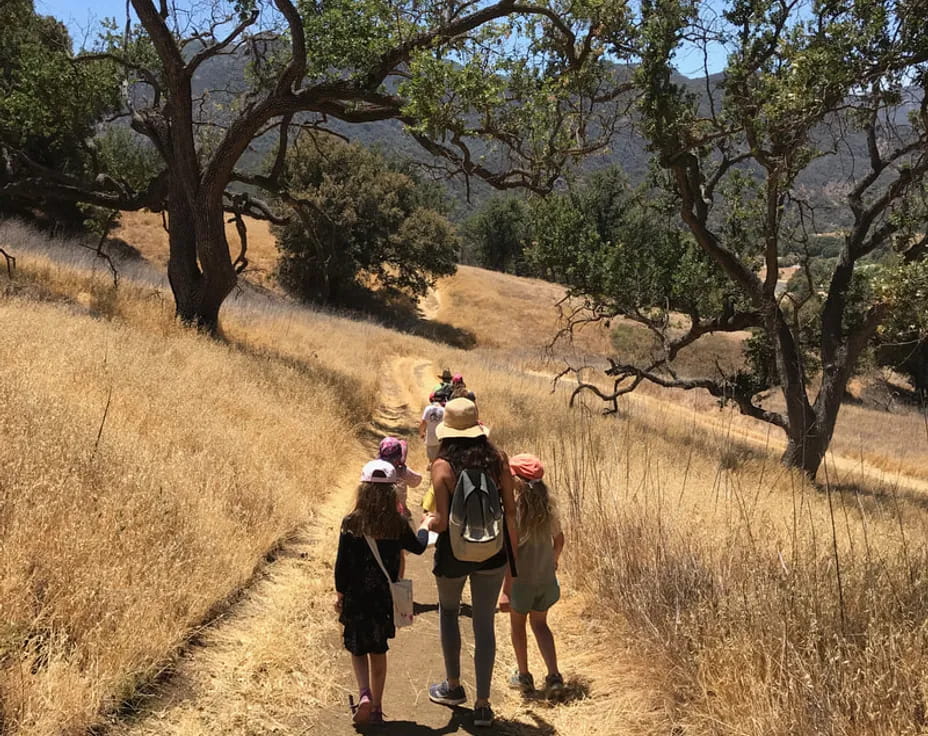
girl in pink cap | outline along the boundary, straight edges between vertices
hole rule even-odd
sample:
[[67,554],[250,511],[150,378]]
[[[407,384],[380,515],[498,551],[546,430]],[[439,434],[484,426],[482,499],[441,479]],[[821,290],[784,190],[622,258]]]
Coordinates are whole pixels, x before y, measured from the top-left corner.
[[[408,492],[408,487],[418,487],[422,481],[422,475],[409,468],[406,464],[408,446],[407,441],[389,436],[382,439],[379,446],[379,458],[393,465],[396,471],[396,480],[395,487],[398,511],[409,520],[412,516],[407,506]],[[402,552],[401,557],[399,574],[401,578],[405,576],[405,552]]]
[[558,668],[554,636],[547,622],[547,611],[560,599],[560,590],[556,575],[559,558],[564,546],[564,538],[554,500],[543,480],[544,468],[540,460],[532,454],[523,453],[510,457],[509,464],[514,483],[517,525],[519,535],[518,556],[518,578],[512,579],[507,575],[500,600],[500,609],[510,613],[511,636],[518,667],[510,679],[510,686],[527,694],[534,691],[534,680],[528,668],[527,637],[526,624],[530,622],[538,646],[548,671],[545,681],[544,691],[547,698],[557,698],[563,690],[564,682]]
[[410,516],[407,506],[407,499],[408,487],[418,487],[422,481],[422,475],[413,470],[406,465],[408,446],[407,441],[389,436],[382,439],[379,446],[379,458],[393,465],[397,472],[396,491],[399,511],[408,517]]

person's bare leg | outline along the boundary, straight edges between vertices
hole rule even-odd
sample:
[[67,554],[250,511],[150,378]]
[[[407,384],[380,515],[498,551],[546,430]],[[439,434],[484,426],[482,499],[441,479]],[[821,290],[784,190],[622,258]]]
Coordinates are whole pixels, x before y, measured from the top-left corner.
[[353,718],[354,723],[362,725],[369,722],[372,705],[372,701],[366,693],[370,693],[370,671],[368,655],[358,656],[352,655],[352,665],[357,682],[360,694],[360,699],[352,709],[354,711]]
[[510,610],[511,639],[517,662],[519,673],[523,675],[528,674],[527,633],[526,627],[527,623],[527,615],[518,613],[514,610]]
[[531,626],[537,643],[543,659],[548,670],[548,675],[559,674],[557,662],[556,649],[553,634],[547,623],[547,612],[542,612],[532,611],[529,615]]
[[387,672],[387,654],[372,654],[368,655],[370,659],[371,681],[372,700],[374,710],[382,710],[382,702]]
[[353,670],[358,686],[359,691],[370,690],[370,669],[367,655],[360,656],[352,655],[351,657]]

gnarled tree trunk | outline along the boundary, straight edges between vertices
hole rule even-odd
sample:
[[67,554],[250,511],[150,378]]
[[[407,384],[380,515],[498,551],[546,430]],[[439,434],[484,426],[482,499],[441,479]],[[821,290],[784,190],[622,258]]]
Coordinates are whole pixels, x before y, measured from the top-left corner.
[[812,412],[808,418],[808,422],[804,425],[790,423],[786,430],[787,438],[787,446],[781,458],[782,463],[788,467],[801,470],[811,478],[815,477],[824,458],[834,426],[834,419],[829,427],[823,426],[816,414]]
[[194,211],[180,186],[172,186],[168,209],[169,217],[169,246],[168,276],[175,301],[177,317],[185,323],[213,334],[217,333],[219,313],[222,303],[235,286],[237,278],[229,252],[225,232],[222,204],[206,200]]

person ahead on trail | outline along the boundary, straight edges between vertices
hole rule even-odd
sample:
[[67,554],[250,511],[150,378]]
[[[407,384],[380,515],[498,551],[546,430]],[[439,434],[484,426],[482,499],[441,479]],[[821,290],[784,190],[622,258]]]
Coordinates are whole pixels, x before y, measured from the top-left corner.
[[386,437],[381,440],[379,447],[379,458],[393,465],[397,473],[396,490],[399,511],[408,517],[407,499],[408,487],[418,487],[422,481],[422,475],[409,468],[406,464],[408,447],[406,441],[393,437]]
[[460,374],[453,374],[451,382],[451,388],[450,399],[461,398],[466,398],[474,402],[476,402],[475,394],[467,388],[466,384],[462,375]]
[[439,598],[441,642],[447,680],[429,687],[429,699],[440,704],[456,706],[468,700],[460,680],[461,640],[459,622],[461,597],[465,583],[469,581],[471,594],[476,690],[474,705],[474,726],[492,726],[493,714],[489,700],[491,680],[496,650],[494,615],[508,561],[515,566],[515,503],[507,456],[488,441],[489,430],[478,422],[476,404],[466,399],[456,399],[446,404],[444,418],[436,430],[441,443],[439,456],[432,465],[432,478],[435,495],[435,512],[427,517],[428,528],[438,533],[433,571],[435,575]]
[[[397,475],[392,465],[382,460],[372,460],[363,467],[354,509],[343,519],[334,571],[336,594],[336,606],[343,629],[343,644],[350,653],[353,669],[360,693],[357,705],[350,698],[354,723],[383,723],[382,700],[386,676],[388,639],[395,637],[392,594],[385,571],[393,582],[397,581],[402,549],[421,555],[426,549],[428,535],[424,523],[417,534],[412,531],[406,518],[398,512],[395,485]],[[376,548],[379,559],[373,554]]]
[[453,387],[453,376],[449,369],[445,368],[439,377],[440,383],[434,387],[432,392],[437,400],[443,404],[450,400]]
[[438,457],[440,442],[436,434],[436,429],[441,422],[444,415],[444,403],[438,400],[434,392],[430,396],[430,402],[423,412],[419,426],[419,437],[425,441],[427,455],[430,467],[432,462]]
[[451,399],[461,398],[465,398],[473,402],[476,402],[476,397],[474,393],[468,389],[466,385],[462,382],[454,387],[451,394]]
[[526,622],[530,621],[535,638],[548,671],[544,691],[547,698],[555,698],[563,691],[564,683],[558,668],[554,637],[547,623],[547,611],[560,599],[560,590],[556,575],[558,561],[564,545],[564,538],[554,500],[543,480],[544,468],[539,458],[529,454],[519,454],[510,458],[509,465],[514,479],[519,539],[518,549],[519,575],[514,581],[507,577],[500,601],[500,610],[509,610],[512,642],[518,667],[510,679],[510,686],[527,694],[534,691],[534,680],[528,668]]

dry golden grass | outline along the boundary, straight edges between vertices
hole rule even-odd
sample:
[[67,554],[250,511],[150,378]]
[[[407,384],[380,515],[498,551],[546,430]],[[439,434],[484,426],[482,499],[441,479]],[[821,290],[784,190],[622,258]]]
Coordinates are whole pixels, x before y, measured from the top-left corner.
[[[466,266],[459,266],[457,274],[438,282],[439,306],[435,318],[474,333],[479,347],[503,349],[510,353],[523,353],[529,357],[536,357],[550,343],[559,326],[559,314],[556,304],[565,294],[563,287],[542,280],[521,278],[497,272]],[[593,354],[602,354],[610,346],[610,334],[603,325],[594,325],[577,332],[575,343],[578,350]]]
[[[15,287],[2,283],[0,397],[10,409],[0,420],[0,621],[0,679],[5,733],[79,733],[165,663],[216,602],[244,584],[268,548],[309,518],[347,461],[359,458],[355,431],[375,410],[381,372],[399,356],[420,356],[464,372],[497,443],[509,452],[535,451],[545,459],[569,527],[565,571],[573,593],[553,613],[566,673],[590,679],[592,698],[544,712],[510,698],[502,713],[529,723],[538,715],[558,734],[915,734],[925,729],[924,673],[928,664],[927,494],[866,474],[870,466],[894,468],[904,448],[908,473],[924,478],[925,421],[845,406],[834,443],[844,460],[829,460],[825,490],[777,465],[774,435],[691,394],[667,401],[646,395],[623,402],[621,416],[600,418],[597,405],[568,411],[564,390],[551,395],[549,382],[516,368],[544,343],[555,287],[462,269],[463,289],[446,283],[439,290],[438,319],[475,332],[492,347],[468,353],[245,293],[232,300],[223,313],[224,344],[203,339],[175,326],[159,275],[138,264],[136,277],[113,292],[107,272],[90,256],[66,259],[58,248],[20,248],[21,275]],[[197,680],[180,678],[172,696],[191,697],[167,728],[142,726],[141,733],[300,733],[313,728],[315,709],[337,697],[327,677],[339,653],[324,643],[334,626],[323,603],[332,540],[301,539],[312,573],[305,603],[298,589],[307,567],[295,557],[269,573],[289,594],[259,586],[235,612],[231,628],[215,629]],[[0,243],[29,240],[26,231],[0,230]],[[500,670],[512,664],[507,645],[500,643]],[[104,408],[111,395],[105,426],[94,451]],[[874,457],[854,464],[862,446]]]
[[21,226],[6,224],[0,232],[0,242],[14,243],[20,266],[14,283],[1,283],[0,398],[5,409],[0,419],[0,697],[4,734],[80,734],[160,669],[217,605],[247,582],[267,551],[310,518],[314,505],[327,495],[341,471],[340,461],[357,455],[357,431],[377,405],[377,368],[404,338],[381,328],[283,306],[247,294],[231,301],[225,313],[226,343],[216,342],[177,326],[157,275],[146,272],[114,289],[108,272],[90,254],[45,241]]
[[[595,618],[617,617],[617,632],[629,625],[641,655],[653,664],[642,686],[664,691],[668,726],[689,734],[921,734],[925,726],[924,673],[928,664],[928,634],[922,624],[928,607],[927,494],[856,476],[828,461],[829,488],[817,488],[777,464],[775,452],[748,451],[721,431],[709,433],[671,405],[630,403],[622,417],[603,418],[590,411],[566,411],[562,397],[550,397],[544,381],[508,377],[473,357],[458,358],[498,442],[509,451],[534,450],[548,462],[553,485],[569,519],[567,561],[572,583],[585,588],[600,605]],[[606,672],[590,672],[594,682]]]
[[[613,337],[603,325],[594,325],[579,332],[572,347],[560,343],[551,354],[543,355],[544,348],[558,329],[558,312],[554,305],[565,293],[555,284],[462,266],[457,274],[438,283],[438,309],[429,310],[442,322],[475,332],[482,357],[503,373],[516,369],[554,373],[563,367],[565,359],[575,365],[590,365],[584,379],[609,387],[599,369],[607,366],[601,356],[614,354]],[[928,422],[925,415],[913,409],[900,408],[893,413],[846,403],[840,414],[831,448],[845,469],[862,464],[866,470],[884,470],[888,481],[898,474],[916,479],[928,480]],[[622,403],[646,411],[667,410],[716,433],[735,434],[753,449],[767,446],[779,452],[786,445],[781,431],[728,409],[720,410],[717,401],[706,392],[662,389],[645,384]],[[713,374],[716,360],[731,368],[739,364],[740,345],[738,336],[718,335],[681,353],[679,369],[683,375]],[[623,355],[644,359],[649,353],[651,336],[643,327],[625,321],[616,327]],[[782,402],[775,390],[766,405],[781,410]]]
[[[138,251],[142,258],[162,269],[166,266],[169,254],[168,234],[160,214],[146,211],[122,213],[119,221],[111,236],[123,240]],[[249,265],[243,277],[251,283],[270,288],[275,288],[274,274],[278,258],[276,240],[271,232],[269,223],[244,217],[247,233],[247,257]],[[226,232],[230,246],[237,253],[241,243],[234,223],[227,223]]]

